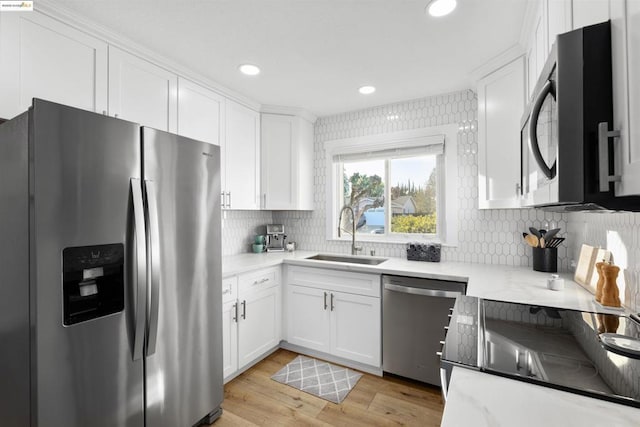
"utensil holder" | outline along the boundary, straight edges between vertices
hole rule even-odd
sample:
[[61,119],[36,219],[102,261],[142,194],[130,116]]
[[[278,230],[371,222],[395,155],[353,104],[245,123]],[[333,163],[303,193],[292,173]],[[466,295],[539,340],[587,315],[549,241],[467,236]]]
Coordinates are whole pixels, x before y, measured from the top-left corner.
[[532,248],[533,256],[533,270],[543,272],[557,272],[557,248],[545,248],[535,247]]

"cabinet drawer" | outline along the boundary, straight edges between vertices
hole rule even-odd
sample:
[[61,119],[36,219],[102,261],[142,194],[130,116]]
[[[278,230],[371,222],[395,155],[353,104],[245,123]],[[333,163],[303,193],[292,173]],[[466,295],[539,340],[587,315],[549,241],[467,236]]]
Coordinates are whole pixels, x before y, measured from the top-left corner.
[[238,280],[237,276],[230,276],[222,279],[222,298],[223,304],[237,299],[238,293],[238,285],[237,287]]
[[272,287],[280,284],[280,267],[273,267],[239,275],[238,280],[239,293],[243,294],[247,292],[252,292]]
[[374,274],[359,273],[319,268],[292,266],[288,268],[288,284],[304,286],[344,292],[353,294],[380,297],[380,275]]

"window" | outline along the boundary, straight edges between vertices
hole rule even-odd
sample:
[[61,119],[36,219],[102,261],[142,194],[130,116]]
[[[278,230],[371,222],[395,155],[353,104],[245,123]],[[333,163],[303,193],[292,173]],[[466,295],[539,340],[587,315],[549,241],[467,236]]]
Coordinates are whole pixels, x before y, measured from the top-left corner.
[[337,239],[338,215],[345,205],[354,211],[354,220],[350,214],[342,215],[341,229],[350,234],[354,221],[358,240],[405,242],[424,239],[445,241],[445,235],[448,243],[454,241],[450,225],[455,225],[455,212],[447,218],[448,202],[458,197],[447,197],[447,177],[452,175],[452,181],[457,176],[446,170],[451,162],[455,167],[456,159],[446,162],[446,135],[440,134],[406,138],[396,134],[372,137],[378,141],[371,141],[369,137],[327,142],[326,147],[331,179],[328,205],[328,238]]

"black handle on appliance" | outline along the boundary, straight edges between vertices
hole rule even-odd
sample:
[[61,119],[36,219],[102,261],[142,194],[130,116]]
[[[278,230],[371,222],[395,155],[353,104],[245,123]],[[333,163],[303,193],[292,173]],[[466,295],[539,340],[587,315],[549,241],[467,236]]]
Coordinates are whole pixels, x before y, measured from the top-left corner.
[[551,168],[547,165],[540,151],[537,135],[537,125],[541,108],[546,96],[550,94],[555,101],[556,97],[555,88],[552,80],[547,80],[547,81],[536,98],[531,113],[529,123],[529,146],[538,166],[548,179],[552,179],[556,174],[556,163],[555,159]]

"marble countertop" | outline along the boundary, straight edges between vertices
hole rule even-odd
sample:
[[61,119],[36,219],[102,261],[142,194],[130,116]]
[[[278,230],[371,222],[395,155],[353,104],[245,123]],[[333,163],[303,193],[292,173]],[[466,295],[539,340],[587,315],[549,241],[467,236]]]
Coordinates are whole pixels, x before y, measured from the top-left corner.
[[580,427],[587,426],[640,426],[640,409],[519,381],[505,378],[468,369],[454,367],[452,374],[447,400],[441,426],[446,427],[471,426],[478,427],[510,427],[515,425],[522,427],[555,426],[559,425]]
[[438,263],[411,261],[405,259],[391,257],[386,261],[378,265],[363,265],[305,259],[318,253],[298,250],[293,252],[276,252],[255,254],[251,253],[224,257],[222,263],[224,277],[254,270],[282,264],[316,267],[358,272],[397,275],[455,281],[467,283],[467,295],[488,299],[585,311],[619,314],[621,310],[603,308],[593,300],[593,295],[581,286],[572,280],[572,274],[560,274],[565,280],[565,290],[555,291],[547,289],[546,284],[549,273],[535,272],[529,267],[520,267],[451,262],[442,262]]
[[[519,426],[562,425],[573,426],[598,425],[640,426],[640,410],[630,407],[476,371],[455,367],[452,376],[442,426],[456,427],[465,425],[482,426]],[[519,267],[449,262],[434,263],[411,261],[393,257],[376,266],[312,260],[305,259],[318,253],[298,250],[294,252],[250,254],[242,254],[223,258],[223,276],[239,274],[257,269],[283,264],[327,268],[368,273],[397,275],[467,282],[467,295],[488,299],[595,312],[621,314],[621,310],[607,309],[594,302],[592,294],[572,280],[573,274],[559,274],[565,281],[565,290],[555,291],[546,289],[546,283],[549,273],[534,272],[530,267]]]

